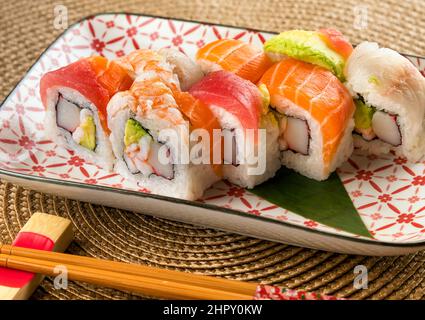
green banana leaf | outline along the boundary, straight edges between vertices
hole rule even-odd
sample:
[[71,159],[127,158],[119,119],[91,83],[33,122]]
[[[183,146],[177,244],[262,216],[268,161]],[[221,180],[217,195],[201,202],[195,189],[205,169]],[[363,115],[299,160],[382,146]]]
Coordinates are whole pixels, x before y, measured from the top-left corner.
[[326,181],[316,181],[305,177],[291,170],[282,167],[273,178],[249,191],[276,205],[291,211],[311,220],[345,231],[358,235],[372,238],[352,202],[337,174],[333,173]]

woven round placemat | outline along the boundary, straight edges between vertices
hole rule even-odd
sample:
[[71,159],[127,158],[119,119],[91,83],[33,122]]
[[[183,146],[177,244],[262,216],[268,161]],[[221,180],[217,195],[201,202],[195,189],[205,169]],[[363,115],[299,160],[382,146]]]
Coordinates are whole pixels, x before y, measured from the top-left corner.
[[[127,261],[189,272],[193,272],[234,279],[276,284],[289,288],[297,288],[356,299],[422,299],[425,295],[425,252],[399,257],[368,257],[336,254],[295,247],[165,220],[134,213],[56,197],[25,189],[3,181],[0,185],[0,242],[10,243],[33,212],[40,211],[65,217],[74,222],[75,240],[67,251],[73,253],[120,261]],[[279,1],[266,0],[258,1],[211,0],[183,1],[156,0],[126,1],[105,0],[89,1],[39,1],[3,0],[0,11],[0,99],[4,98],[39,55],[61,32],[53,28],[53,9],[55,4],[64,4],[68,9],[70,24],[90,14],[108,11],[136,12],[234,25],[274,31],[292,28],[316,29],[327,26],[336,27],[349,36],[354,43],[364,40],[376,40],[382,44],[406,53],[425,54],[425,42],[420,37],[421,31],[425,30],[425,9],[422,0],[410,1],[336,0],[306,1],[293,0]],[[130,299],[141,297],[118,291],[72,282],[67,290],[54,290],[52,279],[46,278],[32,298],[39,299]],[[353,288],[354,267],[361,264],[367,266],[369,273],[368,289],[357,290]]]

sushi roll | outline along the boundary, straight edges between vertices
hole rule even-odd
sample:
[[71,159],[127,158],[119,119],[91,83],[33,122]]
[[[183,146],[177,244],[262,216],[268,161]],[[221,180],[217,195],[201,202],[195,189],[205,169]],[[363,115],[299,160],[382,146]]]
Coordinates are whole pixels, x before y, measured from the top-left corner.
[[321,29],[317,31],[292,30],[283,32],[265,42],[264,46],[264,50],[273,61],[279,61],[285,57],[289,57],[311,63],[322,67],[329,70],[341,80],[345,80],[343,72],[346,61],[353,50],[352,46],[344,36],[339,31],[332,29]]
[[355,146],[374,154],[383,154],[393,151],[398,155],[403,156],[414,162],[420,160],[425,152],[425,79],[409,60],[393,50],[386,48],[379,48],[377,43],[363,42],[355,48],[346,65],[345,74],[347,81],[346,85],[353,94],[356,106],[355,119],[355,131],[354,140]]
[[266,56],[263,50],[252,45],[239,40],[231,39],[219,39],[206,45],[198,50],[196,56],[196,60],[206,74],[214,71],[225,70],[234,73],[240,77],[255,83],[260,79],[263,74],[272,64],[271,60]]
[[94,56],[89,58],[85,58],[57,70],[45,74],[40,80],[40,93],[42,101],[46,109],[46,115],[45,119],[48,136],[59,145],[72,150],[87,160],[107,170],[111,170],[114,158],[108,136],[109,132],[107,122],[106,107],[110,99],[116,92],[128,89],[132,83],[132,79],[127,71],[114,62],[100,56]]
[[275,111],[279,122],[280,130],[278,142],[281,152],[282,164],[310,178],[318,180],[325,180],[343,162],[351,155],[353,148],[352,137],[353,121],[352,117],[355,109],[353,101],[349,92],[331,72],[321,67],[290,58],[284,58],[265,73],[259,82],[268,88],[270,95],[270,105]]
[[[224,143],[223,162],[223,177],[229,181],[242,187],[252,188],[272,177],[280,167],[279,152],[276,142],[279,133],[277,122],[273,114],[267,110],[268,103],[263,104],[263,96],[258,88],[250,82],[230,72],[222,70],[210,73],[188,90],[193,96],[209,106],[221,125]],[[255,154],[258,158],[257,164],[247,159]],[[265,140],[258,138],[263,131]],[[250,129],[253,133],[251,137],[248,133]]]
[[[205,189],[221,178],[209,163],[194,164],[186,156],[185,150],[190,152],[190,122],[186,120],[173,94],[180,92],[178,78],[173,72],[173,67],[166,61],[165,57],[151,50],[140,50],[132,53],[124,59],[124,63],[131,65],[136,76],[134,82],[129,90],[117,93],[108,104],[108,125],[111,132],[110,138],[114,154],[116,158],[115,171],[127,178],[137,182],[139,186],[147,189],[156,194],[191,200],[195,200],[202,196]],[[192,110],[195,115],[200,112],[196,106],[191,107],[180,95],[179,100],[190,116]]]

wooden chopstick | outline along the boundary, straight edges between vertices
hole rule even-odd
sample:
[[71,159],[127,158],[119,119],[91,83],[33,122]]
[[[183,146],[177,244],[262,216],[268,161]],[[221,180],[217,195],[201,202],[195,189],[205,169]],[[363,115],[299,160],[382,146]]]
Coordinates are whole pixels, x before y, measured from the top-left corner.
[[5,254],[11,254],[17,256],[40,259],[48,261],[53,261],[61,265],[72,264],[78,266],[83,266],[97,268],[108,271],[117,271],[128,274],[137,275],[143,275],[158,279],[167,281],[171,279],[176,282],[186,283],[190,280],[190,283],[205,287],[220,289],[224,287],[229,287],[235,292],[245,293],[256,289],[257,284],[211,277],[152,267],[141,265],[126,263],[104,260],[88,257],[52,252],[43,251],[5,245],[0,247],[0,253]]
[[[220,296],[224,299],[248,299],[248,296],[223,290],[218,290],[187,284],[170,281],[166,281],[148,277],[130,275],[123,273],[108,271],[87,267],[76,266],[71,264],[66,264],[68,280],[81,281],[97,285],[109,287],[121,290],[134,292],[152,296],[176,299],[219,299]],[[55,262],[9,255],[0,255],[0,265],[9,268],[43,274],[53,276],[57,276],[54,269],[59,265]],[[4,259],[5,263],[1,264]]]
[[0,249],[0,266],[53,276],[57,276],[55,269],[58,265],[66,266],[69,280],[81,281],[97,285],[105,286],[121,290],[134,292],[163,298],[180,299],[206,299],[210,300],[219,299],[252,299],[258,284],[217,278],[139,265],[110,261],[59,253],[2,245]]

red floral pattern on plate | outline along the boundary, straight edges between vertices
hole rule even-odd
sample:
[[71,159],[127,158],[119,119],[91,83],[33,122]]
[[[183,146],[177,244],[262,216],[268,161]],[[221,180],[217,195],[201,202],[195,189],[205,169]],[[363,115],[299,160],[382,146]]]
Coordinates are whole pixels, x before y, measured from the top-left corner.
[[[132,190],[150,193],[147,189],[136,185],[115,174],[106,172],[94,165],[86,162],[71,151],[59,147],[50,141],[44,132],[44,110],[38,94],[40,77],[46,72],[70,63],[80,58],[94,54],[100,54],[112,59],[120,57],[138,48],[150,48],[175,47],[193,57],[199,47],[218,38],[235,38],[260,46],[271,34],[242,29],[134,15],[118,14],[105,14],[92,17],[73,26],[52,45],[28,73],[2,106],[0,113],[0,168],[26,174]],[[365,224],[378,241],[411,243],[425,240],[425,162],[410,164],[405,159],[389,155],[381,157],[368,156],[356,151],[350,159],[339,170],[339,174],[354,204],[358,210]],[[211,187],[199,201],[297,225],[336,234],[358,237],[312,221],[272,204],[245,190],[223,181]],[[413,64],[425,74],[425,59],[409,57]]]
[[303,291],[305,290],[299,290],[287,289],[275,286],[265,285],[258,285],[254,298],[254,300],[346,300],[342,298],[338,298],[334,296],[324,295],[318,293]]

